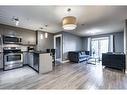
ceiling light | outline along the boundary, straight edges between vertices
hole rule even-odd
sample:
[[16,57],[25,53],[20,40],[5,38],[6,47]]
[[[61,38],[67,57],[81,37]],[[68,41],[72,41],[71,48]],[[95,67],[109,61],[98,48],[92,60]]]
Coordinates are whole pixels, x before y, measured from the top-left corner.
[[44,27],[40,27],[41,31],[43,28]]
[[[77,27],[76,22],[76,17],[72,16],[67,16],[63,18],[62,23],[63,27],[62,25],[63,29],[68,30],[73,30]],[[70,8],[66,11],[70,12],[72,10]]]
[[16,26],[20,25],[19,24],[19,21],[16,21]]
[[19,19],[14,17],[12,18],[15,22],[16,26],[20,25],[19,24]]
[[45,38],[48,38],[48,33],[45,33]]
[[73,16],[66,16],[68,17],[64,17],[63,20],[63,28],[66,30],[73,30],[77,27],[76,22],[76,18]]
[[43,34],[42,35],[41,33],[40,38],[43,39]]

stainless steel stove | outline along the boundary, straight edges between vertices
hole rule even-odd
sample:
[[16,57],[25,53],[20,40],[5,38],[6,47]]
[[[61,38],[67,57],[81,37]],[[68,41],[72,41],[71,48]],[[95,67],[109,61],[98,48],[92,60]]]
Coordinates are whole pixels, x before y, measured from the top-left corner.
[[3,57],[4,61],[3,59],[4,63],[3,61],[4,70],[7,70],[15,68],[22,67],[23,65],[23,52],[22,52],[20,47],[4,47],[3,49],[4,57],[3,55],[4,59]]

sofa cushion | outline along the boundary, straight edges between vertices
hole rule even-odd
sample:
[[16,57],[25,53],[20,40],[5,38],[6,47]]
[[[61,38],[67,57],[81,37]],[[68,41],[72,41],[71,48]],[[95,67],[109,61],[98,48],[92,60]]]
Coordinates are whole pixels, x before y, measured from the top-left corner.
[[90,51],[85,51],[85,54],[90,56]]
[[82,56],[83,55],[86,55],[85,51],[81,51]]
[[88,55],[80,55],[79,58],[88,58],[90,56]]

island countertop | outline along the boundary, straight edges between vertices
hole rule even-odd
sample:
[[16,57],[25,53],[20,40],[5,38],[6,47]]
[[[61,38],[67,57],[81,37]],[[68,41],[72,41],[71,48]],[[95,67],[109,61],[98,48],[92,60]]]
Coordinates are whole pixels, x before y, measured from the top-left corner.
[[28,53],[33,53],[40,54],[44,54],[48,52],[38,51],[28,51]]

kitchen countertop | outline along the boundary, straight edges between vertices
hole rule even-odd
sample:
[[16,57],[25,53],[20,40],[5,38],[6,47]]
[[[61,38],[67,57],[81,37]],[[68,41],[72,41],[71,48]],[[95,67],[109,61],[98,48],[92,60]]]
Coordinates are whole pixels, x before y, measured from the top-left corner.
[[32,51],[34,52],[30,52],[32,53],[43,54],[48,52],[36,51]]
[[[43,54],[48,52],[36,51],[28,51],[30,52],[26,51],[22,51],[20,52],[32,53]],[[0,53],[4,53],[5,52],[1,52],[0,50]]]
[[46,53],[48,52],[38,51],[28,51],[30,52],[26,51],[22,51],[25,52],[31,53],[42,54]]

